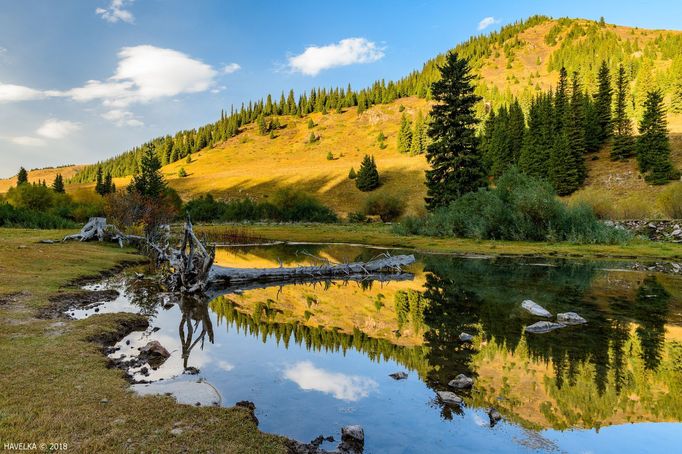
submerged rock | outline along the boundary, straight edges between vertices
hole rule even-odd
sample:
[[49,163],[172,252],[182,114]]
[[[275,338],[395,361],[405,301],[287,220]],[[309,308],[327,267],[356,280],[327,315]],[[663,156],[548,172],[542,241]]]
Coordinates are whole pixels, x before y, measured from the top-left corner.
[[547,321],[539,321],[525,328],[525,332],[536,333],[546,333],[560,328],[564,328],[566,325],[559,323],[555,323]]
[[437,391],[438,396],[444,403],[458,405],[463,403],[463,399],[459,396],[453,392],[447,391]]
[[471,342],[474,338],[474,336],[470,334],[463,332],[459,335],[459,340],[462,342]]
[[488,411],[488,415],[490,420],[490,427],[494,427],[502,418],[501,414],[496,409],[491,407]]
[[390,374],[388,375],[395,380],[402,380],[407,379],[408,375],[406,372],[400,371],[401,372],[397,372]]
[[341,431],[341,442],[338,447],[340,453],[359,454],[364,451],[364,429],[358,425],[349,425],[343,427]]
[[474,381],[472,378],[468,377],[463,374],[460,374],[448,383],[449,386],[454,388],[461,389],[472,388]]
[[548,318],[552,317],[552,314],[544,308],[531,300],[524,300],[521,307],[533,315]]
[[578,314],[574,312],[568,312],[562,313],[557,314],[557,322],[563,324],[568,325],[572,325],[588,323],[586,322],[588,321]]

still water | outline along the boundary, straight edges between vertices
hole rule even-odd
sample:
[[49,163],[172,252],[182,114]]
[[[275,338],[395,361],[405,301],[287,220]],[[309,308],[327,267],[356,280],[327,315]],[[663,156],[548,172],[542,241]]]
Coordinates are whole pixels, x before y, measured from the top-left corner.
[[[425,254],[400,281],[329,282],[231,291],[207,301],[176,301],[133,280],[111,280],[101,285],[121,290],[118,300],[98,307],[98,312],[128,310],[150,315],[150,328],[121,340],[119,356],[131,353],[151,340],[157,340],[173,354],[161,367],[135,379],[167,382],[204,379],[218,390],[225,407],[242,400],[254,401],[261,429],[307,442],[321,434],[338,436],[341,425],[358,424],[364,427],[367,453],[431,452],[649,452],[676,451],[682,440],[682,303],[682,277],[630,271],[625,263],[469,258]],[[216,263],[227,266],[273,267],[315,262],[311,256],[339,262],[370,259],[383,251],[353,246],[278,245],[265,247],[218,249]],[[519,307],[524,299],[532,299],[553,313],[575,311],[589,322],[542,334],[524,333],[524,327],[538,320]],[[463,406],[448,406],[437,400],[436,391],[449,389],[448,382],[461,372],[476,380],[471,391],[454,390],[466,401]],[[491,428],[487,411],[494,406],[504,418]],[[463,332],[474,335],[473,343],[461,343],[458,336]],[[396,381],[388,375],[403,370],[409,378]],[[199,369],[199,375],[182,374],[187,366]],[[71,313],[80,318],[93,314],[93,309]]]

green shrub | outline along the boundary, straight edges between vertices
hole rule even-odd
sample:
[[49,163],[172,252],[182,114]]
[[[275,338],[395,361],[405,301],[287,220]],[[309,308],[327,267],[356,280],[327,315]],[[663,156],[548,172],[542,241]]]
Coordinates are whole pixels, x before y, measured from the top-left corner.
[[0,227],[17,227],[43,229],[55,229],[72,228],[76,226],[74,222],[70,220],[53,213],[38,211],[26,208],[17,208],[7,203],[0,203]]
[[187,173],[184,168],[183,166],[178,172],[178,176],[181,178],[183,178],[187,177]]
[[365,201],[363,209],[363,213],[367,215],[378,215],[383,222],[392,222],[401,216],[405,210],[405,204],[404,200],[395,196],[383,192],[369,195]]
[[354,168],[351,167],[350,172],[349,170],[348,178],[352,180],[356,178],[357,176],[355,171]]
[[365,223],[367,222],[367,218],[365,214],[361,212],[352,212],[348,214],[348,222],[353,223]]
[[269,202],[256,202],[246,198],[238,200],[226,202],[215,200],[210,193],[191,200],[185,204],[184,211],[190,215],[193,220],[205,222],[212,221],[234,222],[239,221],[255,221],[268,220],[290,222],[336,222],[337,218],[334,212],[313,197],[302,192],[289,189],[282,189],[273,194]]
[[626,241],[629,237],[629,233],[607,226],[598,220],[591,207],[583,203],[568,206],[559,200],[551,186],[546,181],[523,175],[513,167],[500,177],[494,189],[468,193],[458,199],[449,206],[438,209],[428,216],[419,219],[411,218],[405,219],[401,225],[395,228],[396,232],[402,234],[418,234],[434,236],[452,236],[480,239],[529,241],[568,241],[578,243],[603,243],[610,244]]
[[658,201],[664,214],[672,219],[682,219],[682,182],[677,182],[669,185],[659,196]]

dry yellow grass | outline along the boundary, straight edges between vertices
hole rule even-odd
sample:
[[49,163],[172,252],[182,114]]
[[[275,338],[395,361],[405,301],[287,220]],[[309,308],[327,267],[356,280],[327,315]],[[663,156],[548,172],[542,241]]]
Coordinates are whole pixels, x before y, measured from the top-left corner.
[[[84,167],[84,165],[72,165],[74,166],[69,166],[54,168],[47,168],[28,171],[28,182],[36,182],[45,180],[49,186],[54,180],[55,176],[61,173],[65,180],[70,178],[75,175],[77,171]],[[11,187],[16,185],[16,175],[10,178],[0,179],[0,194],[5,193]]]

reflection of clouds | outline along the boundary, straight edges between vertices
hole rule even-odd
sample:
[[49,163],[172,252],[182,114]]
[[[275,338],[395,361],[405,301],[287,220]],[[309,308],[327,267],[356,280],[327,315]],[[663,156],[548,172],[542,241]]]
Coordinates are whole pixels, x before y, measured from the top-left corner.
[[294,382],[303,390],[314,390],[333,395],[337,399],[349,401],[355,401],[368,396],[371,391],[375,390],[379,386],[376,382],[370,378],[331,372],[316,367],[309,361],[301,361],[287,368],[284,373],[284,377]]
[[234,369],[235,366],[232,364],[226,361],[222,361],[222,360],[218,362],[218,367],[223,370],[228,372]]

